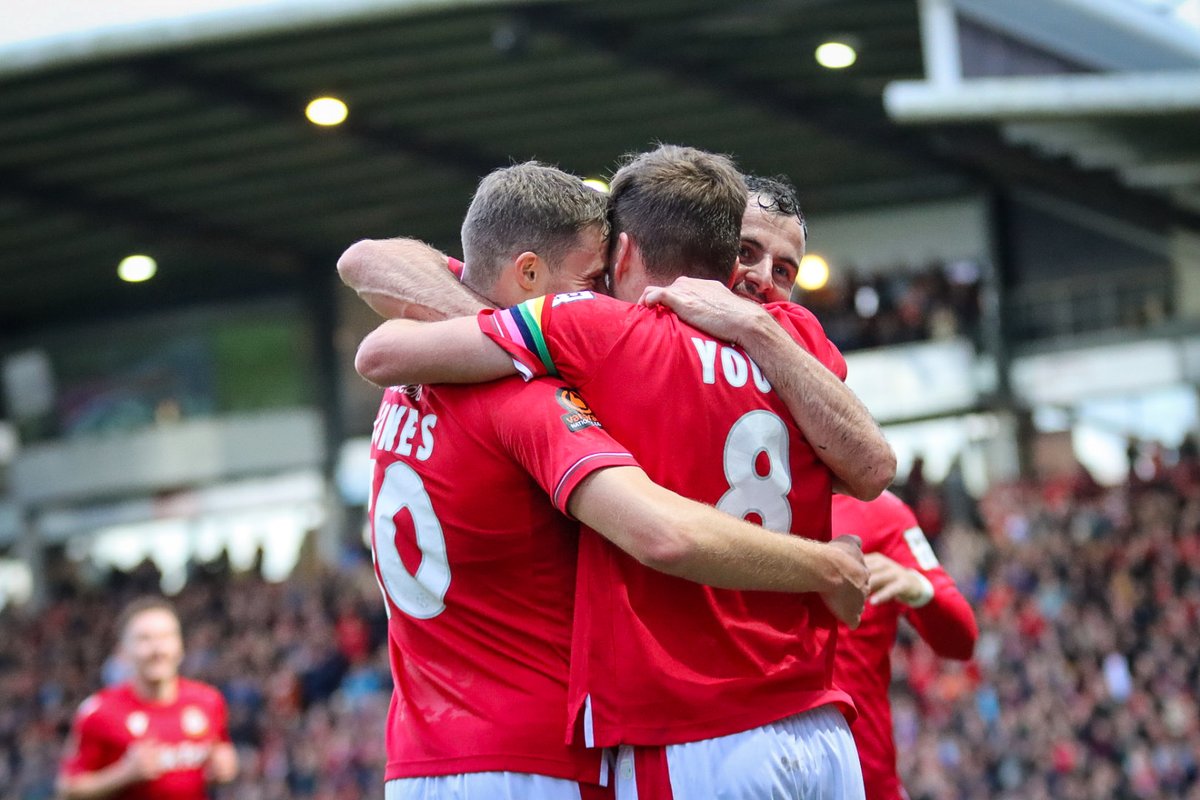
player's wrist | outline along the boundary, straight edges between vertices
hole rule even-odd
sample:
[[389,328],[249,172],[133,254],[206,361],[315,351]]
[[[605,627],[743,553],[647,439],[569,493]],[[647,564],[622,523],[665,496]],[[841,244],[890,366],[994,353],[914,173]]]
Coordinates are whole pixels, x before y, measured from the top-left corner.
[[747,313],[737,318],[737,333],[734,343],[749,351],[755,348],[763,348],[773,345],[780,334],[786,335],[772,317],[761,307],[747,302]]
[[917,570],[910,570],[910,574],[914,578],[914,582],[918,585],[904,600],[905,604],[913,608],[920,608],[928,604],[933,598],[935,594],[935,589],[927,577]]

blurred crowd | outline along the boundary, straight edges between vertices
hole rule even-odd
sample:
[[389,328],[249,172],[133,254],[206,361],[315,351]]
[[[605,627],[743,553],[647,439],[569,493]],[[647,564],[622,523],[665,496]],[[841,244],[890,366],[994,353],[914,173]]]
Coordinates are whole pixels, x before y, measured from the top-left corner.
[[820,290],[801,293],[799,301],[814,312],[821,321],[829,338],[845,351],[921,341],[951,338],[956,336],[977,337],[979,323],[981,270],[978,264],[967,260],[943,264],[932,264],[919,269],[891,269],[876,275],[863,276],[852,270],[839,280],[832,281]]
[[1173,464],[1156,457],[1140,463],[1121,487],[1101,488],[1083,472],[1065,479],[994,488],[979,506],[978,520],[985,533],[952,522],[934,545],[977,612],[981,633],[974,661],[965,665],[938,663],[924,645],[905,635],[896,652],[893,690],[900,769],[913,800],[990,797],[1005,800],[1059,800],[1200,798],[1200,468],[1194,447],[1187,443]]
[[[241,773],[235,784],[222,788],[217,796],[230,800],[284,800],[288,798],[350,800],[379,795],[385,763],[383,733],[391,687],[385,647],[386,618],[368,561],[271,584],[252,574],[231,574],[223,563],[197,571],[174,599],[183,624],[186,654],[181,673],[219,686],[228,701],[230,730],[241,759]],[[103,684],[124,678],[122,663],[112,658],[114,616],[129,599],[155,590],[159,574],[146,564],[132,575],[117,575],[88,590],[58,583],[55,599],[40,614],[31,617],[11,608],[0,615],[0,800],[42,800],[53,796],[57,765],[74,711],[85,697]]]
[[[973,798],[1070,800],[1200,798],[1200,460],[1189,446],[1177,457],[1145,460],[1119,488],[1101,488],[1083,473],[1067,479],[997,487],[966,513],[939,488],[914,479],[906,489],[945,564],[977,611],[982,634],[972,663],[941,663],[908,631],[903,633],[895,655],[894,704],[900,769],[913,800]],[[177,598],[188,649],[183,673],[216,684],[229,699],[231,731],[244,767],[237,783],[220,791],[221,798],[346,800],[379,796],[384,761],[383,730],[390,687],[384,643],[386,624],[369,564],[359,561],[328,569],[312,568],[280,585],[216,565],[197,570]],[[111,658],[114,613],[128,599],[155,586],[152,568],[117,576],[91,589],[59,581],[49,607],[33,617],[9,608],[0,617],[0,800],[41,800],[52,796],[55,768],[74,708],[102,682],[121,678],[121,665]]]

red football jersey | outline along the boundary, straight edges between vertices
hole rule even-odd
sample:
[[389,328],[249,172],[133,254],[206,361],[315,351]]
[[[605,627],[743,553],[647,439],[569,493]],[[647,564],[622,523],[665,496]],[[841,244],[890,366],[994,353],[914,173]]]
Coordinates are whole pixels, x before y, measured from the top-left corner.
[[919,570],[935,588],[933,600],[918,609],[894,602],[866,606],[859,628],[853,631],[843,628],[838,638],[834,681],[851,695],[860,713],[852,728],[860,756],[868,800],[897,800],[904,797],[896,770],[896,754],[888,690],[891,679],[890,652],[895,640],[900,618],[903,614],[939,655],[961,659],[969,658],[978,632],[973,612],[947,572],[940,566],[912,511],[896,496],[889,492],[868,503],[837,494],[833,501],[833,530],[835,535],[852,534],[862,538],[864,552],[878,552],[911,569]]
[[162,746],[163,773],[157,779],[132,785],[114,796],[123,800],[199,800],[206,797],[206,764],[214,744],[228,741],[226,704],[216,688],[180,677],[177,698],[171,703],[158,703],[141,698],[130,683],[101,690],[84,701],[77,712],[61,769],[65,774],[72,775],[97,771],[118,761],[134,741],[152,741]]
[[[479,324],[528,375],[557,374],[580,389],[615,438],[627,444],[654,481],[679,493],[774,529],[828,540],[831,475],[796,429],[784,405],[745,353],[688,326],[666,309],[634,306],[585,291],[539,298],[505,311],[480,313]],[[571,669],[571,715],[583,715],[585,743],[602,747],[616,744],[665,745],[739,732],[832,702],[850,705],[848,696],[832,687],[835,621],[818,596],[715,589],[652,571],[587,530],[581,537]],[[844,376],[844,361],[810,313],[790,304],[776,304],[771,313],[827,365]]]
[[549,380],[526,384],[514,379],[476,387],[437,386],[410,393],[399,386],[386,390],[371,440],[374,468],[371,512],[375,566],[389,612],[390,661],[395,684],[387,728],[387,779],[484,771],[515,771],[597,783],[602,775],[599,753],[564,744],[569,654],[579,526],[564,515],[569,496],[583,478],[602,467],[637,465],[632,456],[608,437],[575,393]]

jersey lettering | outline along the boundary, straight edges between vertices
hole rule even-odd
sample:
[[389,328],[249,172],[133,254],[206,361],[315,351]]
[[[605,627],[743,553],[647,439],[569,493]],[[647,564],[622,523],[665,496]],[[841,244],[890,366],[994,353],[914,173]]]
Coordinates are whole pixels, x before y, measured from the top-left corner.
[[757,389],[764,394],[771,391],[771,387],[755,362],[735,348],[725,345],[718,347],[717,342],[696,337],[691,337],[691,341],[697,352],[701,368],[702,382],[709,385],[716,384],[716,364],[719,352],[721,367],[721,374],[729,385],[735,388],[744,387],[751,376]]
[[[420,619],[431,619],[445,611],[444,599],[450,585],[451,577],[444,534],[422,480],[413,468],[401,461],[388,466],[375,501],[373,551],[384,591],[396,607],[410,616]],[[410,514],[422,560],[414,575],[408,572],[401,559],[396,543],[397,530],[394,518],[405,508]]]
[[556,294],[552,302],[552,308],[565,304],[581,300],[589,300],[594,298],[593,292],[585,290],[575,292]]
[[[788,450],[788,431],[784,422],[775,414],[762,409],[749,412],[738,419],[730,429],[724,449],[724,472],[730,487],[715,506],[720,510],[743,519],[754,513],[760,518],[763,527],[780,532],[791,531],[792,510],[787,496],[792,487]],[[765,455],[767,468],[765,476],[759,472],[759,457]]]
[[403,456],[413,455],[414,440],[418,445],[415,456],[420,461],[425,461],[432,455],[434,444],[432,431],[437,421],[436,415],[427,414],[423,416],[414,408],[388,402],[381,409],[374,426],[372,444],[376,449],[391,452]]

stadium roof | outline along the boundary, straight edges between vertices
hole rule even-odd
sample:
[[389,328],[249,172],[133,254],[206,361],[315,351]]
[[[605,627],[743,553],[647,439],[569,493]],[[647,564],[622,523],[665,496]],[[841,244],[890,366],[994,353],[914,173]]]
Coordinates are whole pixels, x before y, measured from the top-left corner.
[[[1046,93],[1041,111],[1004,105],[1027,93],[1008,83],[980,109],[970,90],[915,82],[927,76],[916,0],[764,0],[734,4],[719,0],[591,0],[527,3],[356,0],[333,4],[308,0],[255,13],[146,24],[0,48],[0,337],[18,337],[64,321],[113,315],[176,303],[267,293],[283,285],[328,288],[336,255],[356,238],[408,233],[454,250],[459,221],[478,177],[495,167],[533,156],[585,175],[603,174],[621,153],[662,139],[733,153],[749,171],[788,173],[801,188],[809,210],[824,211],[952,196],[998,186],[1022,186],[1054,193],[1159,229],[1175,222],[1200,230],[1200,104],[1192,94],[1173,106],[1147,109],[1128,94],[1077,109]],[[936,112],[897,126],[882,104],[885,88],[897,81]],[[346,100],[350,118],[338,128],[316,128],[303,117],[306,102],[324,93]],[[115,264],[133,251],[152,254],[161,265],[157,279],[134,287],[116,281]],[[855,43],[859,61],[847,70],[825,70],[811,55],[828,38]],[[1145,51],[1179,55],[1172,69],[1183,93],[1195,61],[1140,32]],[[1093,17],[1096,50],[1123,23]],[[1082,0],[1025,1],[1044,8],[1078,6]],[[1097,66],[1071,52],[1078,73],[1120,66]]]

